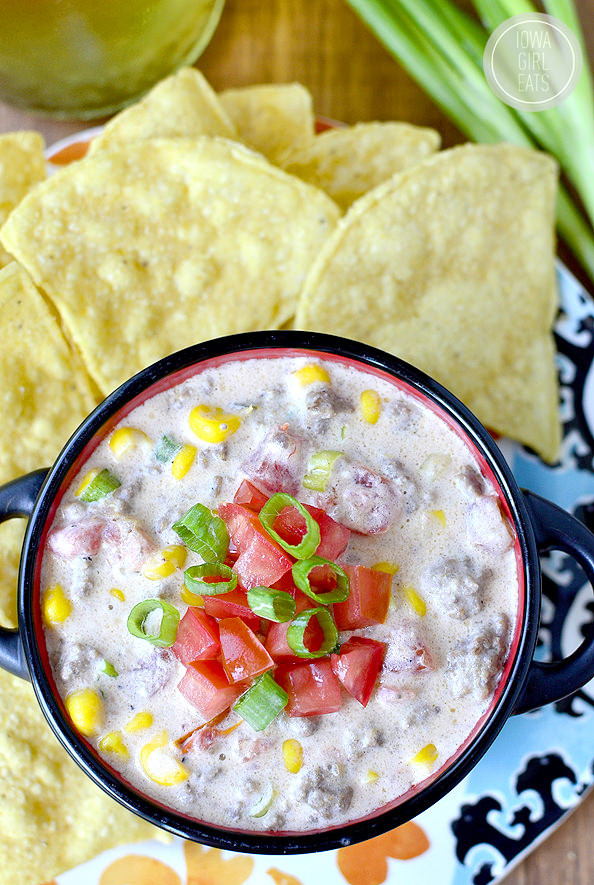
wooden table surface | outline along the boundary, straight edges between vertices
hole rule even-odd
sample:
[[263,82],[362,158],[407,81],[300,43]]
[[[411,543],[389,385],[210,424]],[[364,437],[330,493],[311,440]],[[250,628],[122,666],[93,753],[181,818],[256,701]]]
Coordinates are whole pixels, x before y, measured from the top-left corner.
[[[228,0],[218,30],[198,65],[216,89],[265,82],[298,80],[312,91],[316,113],[351,123],[361,120],[403,119],[416,124],[433,126],[441,132],[446,147],[464,140],[454,127],[369,33],[343,0]],[[586,799],[563,826],[506,878],[507,885],[592,885],[594,879],[594,795]],[[21,128],[34,128],[42,132],[49,143],[92,124],[54,121],[35,117],[0,104],[0,132]],[[578,0],[591,58],[594,45],[594,0]]]

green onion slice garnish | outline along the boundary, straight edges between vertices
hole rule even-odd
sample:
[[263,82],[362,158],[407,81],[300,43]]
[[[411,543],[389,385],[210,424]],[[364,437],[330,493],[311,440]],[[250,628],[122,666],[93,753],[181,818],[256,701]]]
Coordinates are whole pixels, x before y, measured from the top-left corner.
[[243,694],[232,708],[256,731],[262,731],[270,724],[288,703],[288,695],[274,680],[269,673],[265,673],[257,678],[247,692]]
[[[134,606],[128,617],[127,624],[128,631],[134,636],[145,640],[158,647],[171,647],[175,642],[180,615],[179,611],[172,605],[160,599],[147,599]],[[146,622],[151,613],[161,608],[162,615],[158,632],[152,633],[147,631]]]
[[99,667],[100,671],[111,678],[115,678],[119,675],[113,664],[106,660],[102,660]]
[[[299,614],[290,625],[287,631],[287,643],[297,656],[310,659],[323,657],[334,651],[338,643],[338,632],[332,617],[327,609],[323,607],[307,610]],[[323,641],[318,651],[310,651],[304,643],[304,635],[310,621],[315,616],[323,632]]]
[[289,621],[295,616],[296,606],[294,598],[287,592],[267,587],[259,586],[249,590],[247,594],[248,603],[253,612],[261,617],[277,623],[283,623]]
[[79,498],[86,502],[94,502],[108,495],[121,485],[120,481],[106,468],[99,472],[80,494]]
[[[306,559],[314,554],[320,543],[320,530],[317,523],[301,503],[292,496],[284,493],[276,493],[268,500],[259,513],[260,522],[268,534],[288,553],[298,559]],[[296,545],[288,544],[273,528],[274,522],[286,507],[294,507],[305,521],[306,531],[300,543]]]
[[162,463],[167,463],[173,461],[175,457],[181,450],[183,446],[179,443],[166,435],[163,435],[155,447],[155,456],[158,461]]
[[268,783],[259,799],[253,804],[249,811],[249,815],[253,818],[259,818],[264,816],[269,810],[274,800],[276,794],[274,789],[270,783]]
[[[348,598],[350,590],[349,579],[345,572],[336,563],[318,556],[313,556],[308,559],[295,563],[292,568],[293,581],[300,590],[320,605],[342,602]],[[335,575],[336,585],[330,590],[318,593],[311,586],[310,576],[313,569],[325,567]]]
[[197,553],[208,563],[222,562],[226,557],[229,545],[229,536],[224,521],[204,505],[197,503],[172,526],[173,530],[177,533],[188,548]]
[[307,471],[302,481],[304,487],[314,491],[325,492],[335,461],[344,455],[341,452],[329,450],[315,452],[309,459],[307,467]]
[[[184,584],[188,590],[201,596],[224,594],[235,589],[238,582],[237,576],[230,567],[222,563],[216,562],[192,566],[184,571]],[[208,581],[207,578],[220,578],[216,581]]]

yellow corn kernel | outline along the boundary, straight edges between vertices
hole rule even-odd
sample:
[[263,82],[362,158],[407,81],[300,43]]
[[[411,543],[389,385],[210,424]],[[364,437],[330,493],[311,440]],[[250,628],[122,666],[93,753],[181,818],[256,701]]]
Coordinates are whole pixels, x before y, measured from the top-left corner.
[[424,617],[426,613],[426,604],[422,597],[417,592],[413,587],[405,587],[403,591],[410,605],[419,616]]
[[301,386],[308,386],[315,382],[326,383],[331,383],[330,377],[325,369],[318,364],[312,363],[304,366],[300,369],[295,371],[293,375]]
[[181,479],[188,473],[194,461],[197,451],[196,447],[190,444],[185,444],[173,460],[171,471],[174,478]]
[[90,484],[99,473],[101,468],[96,468],[87,472],[83,478],[81,482],[79,487],[75,493],[76,496],[80,496],[82,493]]
[[438,752],[434,744],[429,743],[420,750],[410,761],[415,764],[419,764],[431,766],[438,756]]
[[288,739],[283,742],[282,749],[282,753],[285,766],[288,772],[293,773],[298,773],[302,767],[303,757],[303,748],[299,741],[295,739]]
[[446,524],[446,518],[443,510],[439,509],[440,510],[436,510],[430,511],[430,515],[436,519],[444,528]]
[[160,580],[168,577],[173,574],[176,569],[184,566],[187,556],[187,551],[183,545],[172,545],[163,549],[157,554],[151,557],[145,564],[142,571],[143,575],[150,580]]
[[379,774],[373,770],[368,770],[368,771],[365,777],[365,782],[367,783],[371,783],[376,782],[379,778]]
[[182,586],[181,595],[180,593],[181,598],[187,605],[197,607],[204,607],[204,601],[203,597],[192,592],[187,588],[184,583]]
[[[159,750],[167,745],[169,741],[167,731],[163,731],[157,735],[140,750],[140,762],[145,772],[150,779],[163,786],[169,786],[181,783],[189,776],[185,767],[174,758],[164,753],[158,753]],[[153,756],[157,752],[157,757]]]
[[148,443],[148,438],[145,433],[137,429],[130,427],[121,427],[114,432],[109,441],[109,445],[115,457],[119,460],[128,451],[143,443]]
[[162,549],[161,554],[164,560],[172,562],[180,569],[184,567],[187,557],[187,551],[184,545],[174,544]]
[[399,570],[399,565],[393,562],[385,561],[375,563],[372,567],[371,566],[372,570],[381,571],[391,575],[395,575]]
[[74,725],[78,731],[84,735],[89,736],[96,734],[99,729],[102,718],[102,703],[98,693],[88,688],[71,693],[65,700],[65,705],[68,713]]
[[382,411],[381,402],[379,395],[375,390],[365,390],[361,393],[360,402],[360,406],[361,414],[364,420],[371,424],[376,424]]
[[68,618],[72,611],[72,607],[71,603],[64,593],[62,586],[59,584],[55,584],[47,589],[43,598],[43,612],[45,623],[51,625],[62,623]]
[[136,714],[125,726],[125,731],[129,733],[133,733],[149,727],[153,724],[153,717],[151,713],[147,711],[143,711]]
[[98,745],[100,750],[105,753],[112,753],[125,759],[129,758],[129,751],[122,739],[120,732],[115,731],[107,734],[99,741]]
[[111,588],[110,592],[112,596],[113,596],[121,601],[125,601],[125,596],[122,590],[118,589],[120,588]]
[[214,444],[223,442],[229,436],[236,432],[242,422],[238,415],[225,413],[222,408],[200,405],[191,410],[189,417],[189,425],[194,434],[202,441]]

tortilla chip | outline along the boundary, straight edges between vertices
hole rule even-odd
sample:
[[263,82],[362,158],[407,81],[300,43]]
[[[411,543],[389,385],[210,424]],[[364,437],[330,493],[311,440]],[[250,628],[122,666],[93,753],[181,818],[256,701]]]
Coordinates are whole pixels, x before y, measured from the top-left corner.
[[439,153],[384,183],[354,204],[323,248],[305,284],[295,326],[351,336],[394,353],[432,375],[465,402],[490,429],[534,447],[547,461],[556,458],[560,441],[557,386],[551,328],[557,305],[554,266],[554,228],[557,167],[553,159],[534,150],[503,145],[467,145]]
[[393,175],[417,163],[439,149],[441,138],[435,130],[398,122],[357,123],[354,127],[335,128],[322,133],[306,146],[288,151],[280,160],[280,165],[288,172],[322,189],[345,210],[357,199]]
[[184,68],[158,83],[143,99],[120,112],[107,123],[102,133],[92,140],[89,152],[90,156],[104,149],[142,139],[157,137],[199,136],[203,135],[235,137],[235,128],[218,98],[202,74],[194,68]]
[[153,838],[158,831],[149,824],[125,810],[95,786],[67,755],[50,730],[38,707],[30,683],[0,671],[0,778],[2,785],[2,800],[0,804],[0,855],[2,859],[2,882],[34,885],[90,859],[102,851],[127,842]]
[[[3,326],[2,358],[0,362],[0,483],[4,483],[33,470],[52,464],[66,440],[97,403],[97,399],[80,358],[70,347],[63,336],[57,320],[25,271],[14,262],[0,271],[0,310]],[[0,622],[5,626],[16,626],[16,576],[24,523],[19,519],[0,529]]]
[[339,209],[324,193],[275,168],[246,147],[221,139],[203,138],[139,141],[129,145],[125,152],[107,151],[60,171],[25,200],[3,228],[1,237],[55,303],[97,384],[106,393],[149,363],[187,345],[226,333],[277,327],[294,313],[296,299],[313,259],[338,219]]
[[[4,223],[7,217],[34,185],[46,178],[46,162],[44,156],[44,139],[39,133],[31,131],[20,131],[0,135],[0,225]],[[13,258],[0,247],[0,268],[10,262]]]
[[227,90],[219,94],[221,103],[236,127],[239,139],[248,146],[261,153],[273,162],[277,162],[288,150],[301,148],[313,140],[315,132],[311,93],[299,83],[260,85]]

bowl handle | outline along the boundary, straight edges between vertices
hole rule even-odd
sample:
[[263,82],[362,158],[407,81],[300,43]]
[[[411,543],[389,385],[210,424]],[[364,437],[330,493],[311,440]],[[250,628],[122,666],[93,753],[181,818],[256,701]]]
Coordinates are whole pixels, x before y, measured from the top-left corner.
[[[594,629],[589,634],[575,651],[565,659],[551,662],[532,661],[524,686],[514,708],[513,713],[522,713],[564,698],[580,688],[594,676]],[[566,511],[549,501],[527,490],[522,490],[532,523],[539,552],[557,549],[570,554],[583,568],[590,583],[594,589],[594,535],[578,520]]]
[[[47,468],[33,472],[0,487],[0,523],[10,519],[19,517],[28,519],[32,513],[39,491],[48,472]],[[18,629],[9,629],[0,627],[0,667],[16,675],[26,679],[30,678],[22,644]]]

